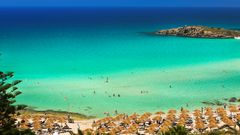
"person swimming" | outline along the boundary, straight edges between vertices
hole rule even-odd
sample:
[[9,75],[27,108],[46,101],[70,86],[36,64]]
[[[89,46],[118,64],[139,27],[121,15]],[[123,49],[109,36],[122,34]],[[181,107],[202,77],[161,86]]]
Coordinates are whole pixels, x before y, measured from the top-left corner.
[[105,83],[108,83],[109,82],[109,78],[107,76]]

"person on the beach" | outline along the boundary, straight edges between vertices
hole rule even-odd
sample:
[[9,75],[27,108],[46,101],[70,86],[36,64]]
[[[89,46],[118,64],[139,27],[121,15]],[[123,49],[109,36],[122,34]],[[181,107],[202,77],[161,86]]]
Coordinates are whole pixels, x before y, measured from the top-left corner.
[[226,109],[227,105],[225,103],[224,105],[224,109]]

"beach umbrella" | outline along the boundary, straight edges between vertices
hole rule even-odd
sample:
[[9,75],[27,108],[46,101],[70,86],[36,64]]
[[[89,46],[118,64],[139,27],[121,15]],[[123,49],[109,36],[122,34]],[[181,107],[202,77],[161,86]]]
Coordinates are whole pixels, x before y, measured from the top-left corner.
[[108,132],[108,135],[116,135],[116,133],[112,131]]
[[24,123],[23,122],[20,126],[20,129],[28,129],[29,127]]
[[125,115],[124,114],[120,114],[116,116],[115,119],[115,120],[119,120],[123,119]]
[[166,118],[167,120],[174,121],[176,116],[174,115],[168,115]]
[[120,133],[122,134],[129,134],[131,133],[127,130],[125,130]]
[[154,113],[156,114],[159,115],[166,114],[164,112],[160,111],[158,112]]
[[115,133],[117,133],[121,130],[116,129],[118,128],[114,128],[109,132]]
[[101,124],[103,119],[100,119],[95,122],[95,123],[99,125]]
[[198,112],[194,112],[193,115],[196,117],[200,117],[201,115],[202,114]]
[[237,114],[236,118],[239,122],[240,120],[240,114]]
[[115,127],[119,130],[124,130],[125,128],[121,126]]
[[155,129],[154,128],[150,128],[146,130],[145,133],[154,134],[155,134]]
[[149,117],[145,115],[144,115],[140,117],[140,119],[145,120],[147,120]]
[[99,125],[99,123],[95,122],[96,123],[92,123],[92,128],[98,127]]
[[51,121],[47,121],[45,125],[46,128],[51,129],[53,128],[53,123]]
[[27,115],[23,115],[19,118],[23,121],[27,121],[29,119],[25,116]]
[[103,127],[99,129],[98,130],[100,134],[102,134],[107,132],[107,128]]
[[214,110],[210,107],[207,107],[206,106],[205,111],[211,111]]
[[35,120],[40,121],[40,116],[36,115],[34,115],[32,119],[34,120],[32,121],[37,121]]
[[199,130],[200,130],[205,128],[204,123],[199,121],[200,122],[196,122],[195,128]]
[[106,125],[110,127],[115,127],[117,125],[113,122],[111,122]]
[[184,109],[180,111],[182,112],[180,113],[188,113],[190,111],[186,109]]
[[149,126],[151,127],[155,127],[153,128],[159,127],[159,124],[155,123],[153,123]]
[[173,109],[172,109],[168,111],[168,113],[173,114],[177,113],[177,111]]
[[208,126],[210,126],[208,127],[212,129],[213,128],[218,128],[218,125],[216,123],[212,122],[210,122]]
[[195,109],[194,112],[196,112],[200,113],[201,111],[199,109]]
[[230,126],[235,126],[235,124],[231,119],[227,119],[225,123]]
[[225,112],[225,109],[221,107],[220,107],[215,110],[219,113],[220,112]]
[[232,105],[229,106],[229,111],[232,112],[239,112],[239,111],[236,106]]
[[139,123],[145,123],[146,120],[142,118],[140,118],[136,121]]
[[218,114],[226,114],[226,110],[223,108],[221,107],[216,109]]
[[105,118],[101,120],[101,123],[105,123],[103,124],[110,122]]
[[113,119],[113,117],[109,117],[111,116],[104,118],[108,121],[112,121]]
[[132,127],[128,129],[128,132],[132,134],[136,134],[137,133],[137,129]]
[[27,119],[31,119],[32,117],[33,116],[26,114],[28,115],[25,115],[26,120]]
[[185,113],[181,113],[183,114],[180,114],[180,118],[186,119],[189,118],[189,115]]
[[137,129],[137,127],[131,125],[128,129],[129,130],[136,131]]
[[139,125],[135,123],[130,126],[133,126],[134,128],[138,128],[139,126]]
[[140,115],[136,113],[135,113],[130,116],[134,117],[138,117]]
[[66,119],[63,117],[58,117],[57,120],[60,124],[61,122],[61,124],[66,122]]
[[54,123],[54,120],[51,118],[49,118],[45,121],[52,123]]
[[213,122],[211,123],[217,123],[216,119],[214,118],[209,118],[208,121],[209,123]]
[[184,121],[180,121],[176,124],[179,126],[185,126],[185,122]]
[[145,113],[144,114],[144,115],[149,116],[153,115],[151,114],[153,113],[147,112]]
[[155,116],[153,119],[153,120],[158,121],[162,120],[162,117],[160,116]]
[[129,119],[126,119],[122,121],[124,124],[129,124],[127,125],[131,124],[131,121]]
[[33,125],[33,129],[36,131],[41,130],[41,125],[38,123],[34,123]]
[[178,123],[181,123],[185,125],[186,120],[184,118],[180,118],[178,121]]
[[173,122],[168,119],[164,121],[163,125],[168,125],[166,126],[173,124],[171,123]]

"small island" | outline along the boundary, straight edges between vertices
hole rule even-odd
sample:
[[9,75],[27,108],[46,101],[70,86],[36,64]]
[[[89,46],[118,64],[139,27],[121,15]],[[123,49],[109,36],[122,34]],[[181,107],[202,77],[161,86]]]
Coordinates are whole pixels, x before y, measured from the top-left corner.
[[174,28],[165,30],[161,30],[155,33],[158,35],[169,36],[180,36],[185,37],[202,38],[218,38],[222,39],[233,38],[239,38],[240,36],[240,31],[238,30],[233,30],[221,28],[216,28],[204,26],[183,26],[185,27]]

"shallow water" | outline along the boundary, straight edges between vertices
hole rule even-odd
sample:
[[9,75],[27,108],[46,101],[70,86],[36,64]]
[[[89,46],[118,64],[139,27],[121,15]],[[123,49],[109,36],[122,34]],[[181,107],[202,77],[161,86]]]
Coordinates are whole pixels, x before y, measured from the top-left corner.
[[[227,97],[238,96],[240,83],[240,63],[239,59],[240,53],[240,41],[232,39],[202,39],[175,37],[164,37],[148,35],[142,32],[151,32],[159,29],[185,25],[186,24],[197,24],[230,28],[240,28],[240,20],[237,14],[238,9],[207,9],[209,8],[185,9],[177,8],[172,10],[168,9],[125,9],[24,9],[1,9],[0,49],[1,55],[0,61],[2,71],[16,71],[16,78],[24,80],[20,87],[23,93],[18,99],[18,103],[23,103],[38,109],[50,109],[72,111],[90,115],[103,116],[104,111],[112,113],[116,110],[127,113],[138,112],[165,110],[172,108],[186,107],[187,103],[189,109],[197,107],[203,106],[202,101],[226,98]],[[120,93],[120,97],[116,96]]]

